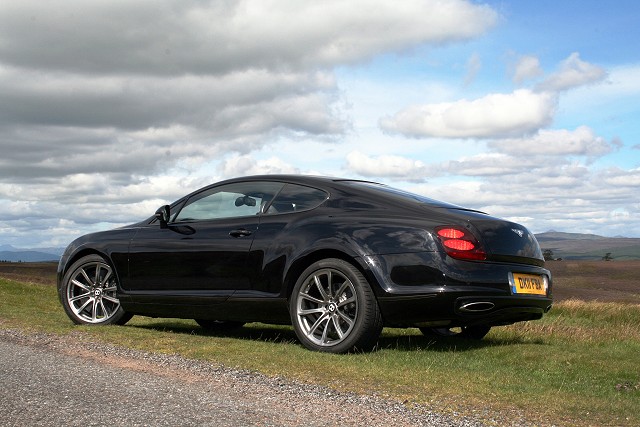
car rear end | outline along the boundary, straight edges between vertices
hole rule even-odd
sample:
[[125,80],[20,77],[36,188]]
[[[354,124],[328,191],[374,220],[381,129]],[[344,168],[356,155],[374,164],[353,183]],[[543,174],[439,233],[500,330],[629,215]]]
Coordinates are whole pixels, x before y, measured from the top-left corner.
[[398,257],[382,256],[381,262],[387,278],[388,292],[379,299],[386,321],[391,324],[431,327],[451,327],[481,325],[492,326],[504,325],[541,318],[552,306],[552,282],[550,272],[544,268],[544,258],[535,236],[522,225],[493,217],[480,212],[451,206],[426,206],[427,216],[434,225],[430,230],[432,250],[413,254],[414,262],[429,266],[432,271],[429,276],[419,277],[420,270],[415,267],[411,282],[403,283],[395,272],[402,268]]
[[472,295],[456,296],[453,305],[459,323],[470,324],[479,322],[492,325],[509,324],[517,321],[538,319],[551,308],[552,302],[551,276],[549,271],[543,268],[544,260],[539,244],[532,233],[520,224],[492,217],[483,213],[461,209],[447,209],[448,213],[457,220],[458,225],[436,227],[436,234],[444,252],[449,259],[445,264],[450,268],[445,273],[449,278],[448,289],[452,295],[458,294],[454,289],[464,288],[459,294],[472,293]]

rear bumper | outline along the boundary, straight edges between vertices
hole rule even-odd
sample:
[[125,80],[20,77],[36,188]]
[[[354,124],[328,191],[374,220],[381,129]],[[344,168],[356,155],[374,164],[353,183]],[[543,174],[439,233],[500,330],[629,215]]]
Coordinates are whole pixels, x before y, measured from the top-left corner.
[[[368,263],[374,267],[369,271],[380,285],[376,295],[386,326],[465,326],[477,324],[496,326],[541,318],[552,306],[552,282],[550,272],[542,267],[532,265],[496,262],[475,262],[455,260],[437,253],[427,252],[410,254],[377,256]],[[508,279],[513,272],[546,276],[548,280],[547,294],[543,296],[522,294],[514,294]]]
[[448,292],[444,291],[436,294],[381,297],[377,299],[386,324],[390,326],[448,326],[452,327],[481,324],[493,326],[512,324],[516,322],[540,319],[552,307],[552,299],[545,297],[522,297],[487,295],[478,294],[470,297],[468,293]]

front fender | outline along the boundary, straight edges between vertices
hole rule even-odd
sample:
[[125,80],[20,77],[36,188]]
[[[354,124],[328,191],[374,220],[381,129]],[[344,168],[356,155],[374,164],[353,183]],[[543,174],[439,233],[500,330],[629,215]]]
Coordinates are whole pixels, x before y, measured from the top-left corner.
[[113,266],[119,282],[120,276],[128,274],[128,255],[130,242],[136,234],[137,228],[122,228],[118,229],[88,234],[76,239],[67,246],[59,262],[57,272],[57,281],[58,287],[60,287],[64,276],[73,263],[82,257],[91,254],[97,254],[106,258]]

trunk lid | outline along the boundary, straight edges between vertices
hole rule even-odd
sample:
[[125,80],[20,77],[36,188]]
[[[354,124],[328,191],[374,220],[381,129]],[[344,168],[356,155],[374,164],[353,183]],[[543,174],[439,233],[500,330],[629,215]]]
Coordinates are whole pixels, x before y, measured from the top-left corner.
[[535,236],[525,227],[517,223],[490,216],[478,211],[454,208],[448,208],[447,211],[467,223],[474,232],[487,254],[487,259],[493,261],[522,263],[540,266],[544,265],[544,257]]

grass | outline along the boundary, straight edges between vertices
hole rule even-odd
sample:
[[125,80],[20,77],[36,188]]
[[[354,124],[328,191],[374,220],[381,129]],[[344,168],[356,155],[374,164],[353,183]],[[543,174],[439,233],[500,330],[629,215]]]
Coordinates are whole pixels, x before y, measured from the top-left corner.
[[250,324],[236,332],[223,335],[207,334],[190,320],[135,317],[124,327],[113,326],[97,327],[72,325],[60,306],[53,286],[0,279],[0,327],[17,328],[27,332],[45,332],[63,335],[78,332],[88,339],[148,351],[172,353],[225,365],[327,386],[344,391],[375,394],[429,407],[441,411],[469,413],[488,411],[490,418],[520,416],[539,424],[572,425],[640,425],[640,305],[569,300],[561,302],[542,320],[493,329],[485,339],[479,342],[452,338],[434,340],[425,338],[415,329],[384,329],[376,352],[362,354],[334,355],[310,352],[298,345],[291,327]]

